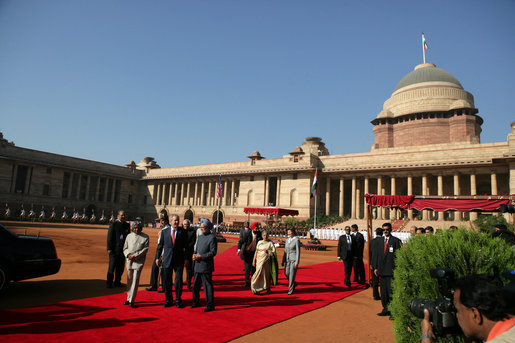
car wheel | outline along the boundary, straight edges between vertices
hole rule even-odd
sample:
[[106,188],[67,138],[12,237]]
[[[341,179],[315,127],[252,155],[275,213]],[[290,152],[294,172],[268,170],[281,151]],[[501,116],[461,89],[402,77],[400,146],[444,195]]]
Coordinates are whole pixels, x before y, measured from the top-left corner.
[[2,263],[0,263],[0,293],[4,291],[8,286],[10,281],[9,275],[9,271],[6,265]]

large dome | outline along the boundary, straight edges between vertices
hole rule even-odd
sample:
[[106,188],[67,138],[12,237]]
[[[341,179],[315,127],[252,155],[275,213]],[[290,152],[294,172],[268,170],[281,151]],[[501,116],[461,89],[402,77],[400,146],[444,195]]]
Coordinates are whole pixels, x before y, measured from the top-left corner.
[[406,87],[417,84],[428,82],[442,82],[451,84],[463,90],[463,88],[459,81],[451,74],[443,69],[437,68],[434,64],[430,63],[424,63],[426,64],[421,64],[415,67],[414,71],[406,75],[397,85],[394,90],[394,93],[400,89]]

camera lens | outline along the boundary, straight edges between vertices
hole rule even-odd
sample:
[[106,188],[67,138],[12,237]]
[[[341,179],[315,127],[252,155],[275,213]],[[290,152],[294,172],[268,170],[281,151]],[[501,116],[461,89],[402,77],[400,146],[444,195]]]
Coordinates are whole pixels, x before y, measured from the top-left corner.
[[435,307],[435,303],[427,299],[421,298],[415,298],[411,301],[410,306],[410,310],[412,314],[419,318],[424,318],[424,309],[428,309],[431,314]]

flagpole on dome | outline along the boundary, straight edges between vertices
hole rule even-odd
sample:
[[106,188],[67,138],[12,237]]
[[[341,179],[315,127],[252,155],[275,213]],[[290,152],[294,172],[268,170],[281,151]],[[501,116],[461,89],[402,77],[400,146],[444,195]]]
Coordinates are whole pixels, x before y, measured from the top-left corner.
[[424,33],[422,31],[422,43],[423,57],[423,61],[424,65],[426,63],[425,52],[428,48],[427,42],[426,42]]

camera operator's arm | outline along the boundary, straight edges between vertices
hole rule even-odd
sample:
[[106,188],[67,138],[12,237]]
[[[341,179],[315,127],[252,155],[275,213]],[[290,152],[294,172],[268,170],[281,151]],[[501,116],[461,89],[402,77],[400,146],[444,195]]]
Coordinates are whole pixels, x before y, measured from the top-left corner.
[[421,322],[421,343],[429,343],[433,342],[433,339],[437,339],[436,338],[433,332],[433,324],[430,320],[430,314],[428,310],[424,308],[424,318]]

